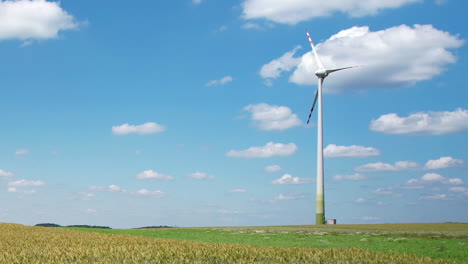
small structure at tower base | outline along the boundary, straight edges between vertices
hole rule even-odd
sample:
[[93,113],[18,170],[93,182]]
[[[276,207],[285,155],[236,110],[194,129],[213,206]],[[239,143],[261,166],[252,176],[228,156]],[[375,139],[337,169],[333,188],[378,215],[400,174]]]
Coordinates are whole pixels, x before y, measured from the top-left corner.
[[327,219],[327,224],[330,225],[336,225],[336,219]]

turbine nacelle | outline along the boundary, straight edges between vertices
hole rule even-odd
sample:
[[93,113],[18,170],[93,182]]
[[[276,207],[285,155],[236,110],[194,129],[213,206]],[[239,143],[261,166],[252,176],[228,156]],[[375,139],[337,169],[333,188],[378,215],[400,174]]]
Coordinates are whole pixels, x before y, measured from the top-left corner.
[[329,73],[330,72],[323,68],[318,69],[315,73],[315,75],[319,78],[323,79],[327,77]]

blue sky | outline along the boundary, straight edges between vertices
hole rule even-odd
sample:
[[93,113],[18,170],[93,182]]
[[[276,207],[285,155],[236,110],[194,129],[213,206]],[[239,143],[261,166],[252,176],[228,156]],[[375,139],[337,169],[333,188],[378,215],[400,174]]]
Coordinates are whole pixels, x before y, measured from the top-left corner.
[[323,64],[328,68],[358,65],[362,67],[333,74],[324,81],[325,218],[336,218],[339,223],[467,222],[468,188],[467,168],[468,94],[465,83],[468,55],[466,44],[467,28],[463,22],[468,3],[451,0],[426,0],[374,1],[372,5],[355,0],[337,1],[319,5],[317,1],[243,0],[235,1],[191,0],[169,1],[69,1],[22,0],[0,2],[1,113],[0,162],[0,222],[108,225],[117,228],[157,225],[202,226],[314,224],[315,219],[316,131],[316,113],[312,117],[310,126],[305,124],[317,84],[316,67],[304,29],[309,29]]

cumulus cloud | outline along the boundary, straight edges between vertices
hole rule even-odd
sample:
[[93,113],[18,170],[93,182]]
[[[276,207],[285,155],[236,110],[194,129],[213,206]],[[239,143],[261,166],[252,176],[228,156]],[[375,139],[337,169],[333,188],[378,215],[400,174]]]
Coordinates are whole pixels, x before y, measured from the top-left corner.
[[30,44],[32,39],[42,40],[46,39],[57,38],[60,31],[75,29],[79,27],[79,24],[73,16],[60,7],[60,2],[55,2],[43,0],[9,0],[5,1],[0,1],[0,40],[15,39],[24,40],[26,45]]
[[271,173],[277,172],[282,170],[282,168],[278,165],[271,165],[266,167],[265,166],[264,171]]
[[445,168],[461,167],[464,165],[464,161],[463,160],[455,159],[451,157],[441,157],[440,159],[436,160],[429,160],[425,165],[425,169],[429,170],[433,170]]
[[350,175],[336,175],[332,178],[336,181],[349,180],[357,181],[362,180],[366,180],[367,178],[367,177],[361,174],[357,173],[356,174]]
[[300,58],[294,56],[298,50],[303,47],[297,46],[292,50],[287,52],[277,59],[275,59],[264,65],[262,67],[260,71],[260,76],[266,80],[265,84],[269,86],[272,84],[272,79],[278,78],[284,71],[288,72],[297,66],[298,66],[301,61]]
[[165,195],[162,191],[158,190],[152,191],[145,189],[141,189],[137,191],[133,194],[140,196],[146,196],[150,197],[161,198],[165,196]]
[[251,147],[245,150],[238,151],[234,150],[231,150],[225,154],[229,157],[250,158],[265,158],[277,156],[288,156],[293,154],[297,150],[297,146],[293,143],[284,144],[280,143],[268,142],[265,146]]
[[229,76],[226,76],[222,78],[217,80],[212,80],[205,84],[207,85],[204,85],[208,87],[213,86],[224,85],[228,83],[233,81],[233,77]]
[[44,182],[39,180],[37,181],[31,181],[23,179],[21,180],[10,182],[9,181],[8,186],[19,187],[40,187],[45,185],[45,183]]
[[140,173],[135,177],[138,179],[153,179],[169,181],[174,179],[172,176],[166,175],[156,172],[152,170],[147,170]]
[[[329,69],[351,66],[365,65],[365,66],[338,72],[333,74],[332,78],[326,79],[324,92],[337,93],[351,90],[380,89],[393,89],[414,86],[416,82],[428,80],[441,74],[448,65],[456,62],[456,58],[450,50],[461,47],[464,42],[457,36],[437,29],[430,25],[416,25],[412,26],[402,25],[382,30],[373,32],[367,27],[355,27],[341,31],[315,47],[324,66]],[[317,81],[313,76],[318,67],[312,52],[308,52],[301,57],[301,61],[289,78],[290,82],[301,85],[316,85]]]
[[418,179],[412,179],[408,180],[406,184],[402,186],[400,186],[401,188],[412,189],[420,189],[425,187],[423,186],[427,184],[440,183],[448,185],[463,185],[464,183],[462,179],[458,178],[447,178],[439,174],[435,173],[427,173]]
[[1,169],[0,170],[0,178],[9,178],[14,177],[14,174],[11,172],[5,171]]
[[167,129],[165,127],[159,124],[152,122],[148,122],[141,125],[129,125],[128,123],[118,126],[113,126],[112,129],[112,133],[116,135],[125,135],[135,133],[133,134],[138,134],[142,135],[147,134],[151,134],[163,132]]
[[336,1],[304,0],[283,1],[281,0],[245,0],[242,4],[243,11],[242,15],[244,19],[264,19],[279,23],[294,25],[300,22],[319,17],[330,16],[335,13],[342,13],[352,17],[359,17],[371,15],[376,15],[380,10],[387,9],[397,8],[412,3],[420,2],[422,0],[397,0],[389,1],[385,0],[365,1],[358,0]]
[[347,146],[338,146],[334,144],[329,144],[324,150],[324,156],[327,157],[331,158],[340,157],[364,157],[379,156],[380,154],[379,150],[376,149],[371,147],[367,147],[355,145]]
[[251,113],[251,117],[254,126],[261,130],[271,131],[272,130],[286,130],[286,129],[301,125],[301,122],[297,116],[297,115],[292,113],[291,109],[285,106],[269,105],[265,103],[258,104],[245,106],[243,110],[247,111]]
[[468,110],[459,108],[452,112],[448,111],[444,111],[436,112],[432,111],[426,112],[418,112],[405,117],[400,117],[394,113],[386,114],[381,116],[377,119],[371,121],[370,128],[371,130],[387,134],[428,135],[441,135],[468,131]]
[[248,191],[245,189],[235,189],[227,191],[227,193],[245,193]]
[[189,178],[191,178],[199,180],[212,180],[216,178],[215,176],[207,174],[208,173],[200,172],[196,172],[188,175]]
[[273,181],[272,180],[272,184],[284,185],[289,184],[309,184],[313,182],[313,179],[309,178],[307,178],[293,177],[292,175],[288,174],[284,174],[282,177]]
[[420,169],[420,165],[416,163],[411,161],[398,161],[393,164],[394,165],[391,164],[379,162],[366,164],[355,168],[355,171],[362,172],[372,172],[391,171],[415,170]]

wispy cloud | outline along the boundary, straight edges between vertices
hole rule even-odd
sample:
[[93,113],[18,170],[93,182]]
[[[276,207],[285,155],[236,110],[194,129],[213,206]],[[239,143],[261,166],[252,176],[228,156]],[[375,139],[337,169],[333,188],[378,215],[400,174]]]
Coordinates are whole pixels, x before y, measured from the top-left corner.
[[280,143],[268,142],[265,146],[251,147],[245,150],[238,151],[234,150],[231,150],[225,154],[229,157],[248,158],[265,158],[277,156],[288,156],[293,154],[297,150],[297,146],[293,143],[284,144]]
[[315,180],[311,178],[307,178],[293,177],[292,175],[288,174],[284,174],[282,177],[273,181],[272,180],[272,184],[284,185],[287,184],[309,184],[313,182]]
[[272,80],[280,77],[282,72],[288,72],[299,65],[301,61],[301,59],[297,57],[294,57],[297,51],[303,47],[297,46],[292,50],[287,52],[277,59],[275,59],[264,65],[261,67],[259,75],[266,80],[265,84],[268,86],[272,86]]
[[202,180],[212,180],[216,178],[215,176],[207,174],[208,173],[200,172],[195,172],[190,174],[189,173],[188,177],[193,179]]
[[366,164],[355,168],[355,171],[360,172],[372,172],[393,171],[414,170],[416,170],[421,169],[420,165],[415,162],[409,161],[398,161],[393,164],[394,165],[391,164],[379,162]]
[[[364,2],[360,0],[334,1],[324,2],[319,0],[297,1],[290,1],[252,0],[244,0],[242,4],[243,11],[242,15],[244,19],[264,19],[279,23],[294,25],[300,22],[319,17],[325,17],[330,16],[335,13],[343,13],[353,17],[360,17],[364,16],[375,15],[382,10],[387,9],[395,9],[413,3],[417,3],[421,0],[378,1]],[[444,0],[435,0],[439,2]]]
[[245,193],[248,191],[245,189],[235,189],[227,191],[227,193]]
[[15,151],[15,155],[22,156],[22,155],[26,155],[30,153],[28,149],[19,149]]
[[277,172],[282,170],[282,168],[278,165],[271,165],[266,167],[265,166],[264,171],[271,173]]
[[141,125],[129,125],[128,123],[117,126],[113,126],[112,129],[112,133],[116,135],[138,134],[141,135],[158,133],[163,132],[166,130],[165,126],[152,122],[148,122]]
[[329,144],[324,150],[324,156],[327,157],[331,158],[344,157],[357,158],[366,157],[379,156],[380,154],[379,150],[376,149],[371,147],[367,147],[355,145],[347,146],[338,146],[334,144]]
[[2,170],[1,168],[0,171],[0,178],[9,178],[14,177],[14,173]]
[[365,180],[367,179],[367,177],[361,174],[357,173],[356,174],[348,175],[336,175],[332,178],[336,181],[350,180],[354,181]]
[[209,87],[211,86],[215,86],[224,85],[233,81],[234,80],[233,77],[229,76],[226,76],[222,78],[217,80],[212,80],[206,83],[205,86]]
[[147,170],[140,173],[135,177],[138,179],[153,179],[169,181],[174,179],[174,177],[172,176],[159,173],[152,170]]

